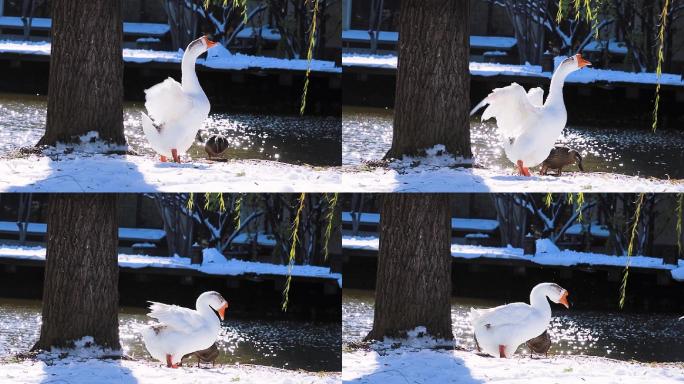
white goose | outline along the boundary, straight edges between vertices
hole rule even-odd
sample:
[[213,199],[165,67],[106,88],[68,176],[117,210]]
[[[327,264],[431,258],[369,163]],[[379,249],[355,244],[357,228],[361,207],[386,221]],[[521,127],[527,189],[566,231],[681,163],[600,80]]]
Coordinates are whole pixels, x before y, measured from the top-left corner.
[[[201,293],[196,302],[196,310],[173,305],[151,302],[149,316],[158,320],[160,322],[145,328],[141,332],[146,348],[152,357],[167,364],[167,367],[176,368],[184,355],[209,348],[216,342],[221,328],[219,317],[223,321],[225,312],[228,307],[227,301],[218,293],[214,291]],[[214,312],[218,311],[218,318]]]
[[530,295],[530,304],[522,303],[513,303],[488,309],[471,309],[470,318],[473,329],[478,350],[493,356],[506,357],[512,357],[519,345],[542,334],[547,328],[551,319],[551,309],[547,298],[556,303],[560,303],[569,308],[567,299],[568,291],[553,283],[541,283],[533,288]]
[[161,157],[161,161],[165,162],[168,156],[176,162],[180,162],[180,155],[185,153],[191,146],[203,122],[207,118],[210,108],[209,100],[200,86],[195,70],[196,59],[210,48],[217,44],[209,40],[204,36],[191,42],[187,47],[182,59],[181,67],[182,73],[182,85],[170,77],[162,82],[153,86],[145,91],[146,100],[145,105],[149,115],[142,113],[142,124],[144,133],[150,145]]
[[579,54],[577,54],[562,61],[552,76],[548,96],[545,103],[543,101],[544,91],[539,87],[531,89],[526,93],[524,88],[517,83],[501,88],[495,89],[470,112],[471,116],[484,106],[488,105],[482,115],[482,121],[487,120],[493,116],[496,120],[498,131],[502,138],[507,158],[517,166],[519,175],[530,176],[529,168],[540,164],[546,159],[565,126],[567,119],[567,114],[563,99],[563,85],[567,76],[573,72],[591,64]]

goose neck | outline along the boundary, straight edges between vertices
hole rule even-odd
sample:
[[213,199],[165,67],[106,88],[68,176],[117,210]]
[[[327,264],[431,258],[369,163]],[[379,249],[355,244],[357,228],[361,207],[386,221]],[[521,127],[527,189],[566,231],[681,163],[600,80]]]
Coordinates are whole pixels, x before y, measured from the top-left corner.
[[530,294],[530,305],[541,312],[550,317],[551,313],[551,309],[550,305],[548,301],[546,290],[544,286],[536,286]]
[[182,86],[185,91],[191,92],[202,91],[196,73],[195,68],[196,62],[198,55],[197,55],[189,50],[183,55],[181,66],[182,76]]
[[569,74],[563,67],[559,67],[554,73],[551,79],[549,90],[549,95],[547,99],[547,104],[557,104],[564,105],[563,96],[563,86],[566,79]]

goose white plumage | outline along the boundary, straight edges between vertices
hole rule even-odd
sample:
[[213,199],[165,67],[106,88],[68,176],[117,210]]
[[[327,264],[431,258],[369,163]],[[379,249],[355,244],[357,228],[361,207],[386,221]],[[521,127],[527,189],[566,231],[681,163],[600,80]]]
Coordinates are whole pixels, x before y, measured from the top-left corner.
[[523,343],[542,334],[547,328],[551,319],[551,308],[548,302],[547,298],[556,303],[563,304],[566,308],[570,308],[567,299],[568,291],[553,283],[541,283],[534,287],[530,294],[530,304],[522,303],[513,303],[488,309],[470,309],[470,319],[479,351],[495,356],[504,357],[512,357],[518,347]]
[[187,47],[182,59],[181,67],[182,73],[182,84],[170,77],[146,90],[145,95],[146,100],[145,104],[148,114],[142,112],[142,123],[143,131],[151,147],[160,155],[163,162],[169,157],[176,162],[180,162],[180,156],[188,150],[194,141],[198,131],[207,117],[210,109],[209,101],[201,87],[195,71],[195,64],[198,57],[216,44],[205,37],[202,37],[191,42]]
[[529,168],[540,164],[546,159],[565,126],[567,119],[567,114],[563,98],[563,85],[567,76],[573,72],[591,64],[579,54],[577,54],[562,61],[552,76],[548,96],[544,104],[543,99],[544,91],[539,87],[533,88],[526,92],[524,88],[516,83],[500,88],[495,89],[470,112],[472,117],[480,108],[487,106],[482,115],[482,122],[494,116],[498,128],[498,132],[502,139],[507,158],[517,166],[519,175],[530,176]]
[[[151,302],[149,316],[158,320],[158,323],[145,328],[141,332],[145,346],[152,357],[162,362],[166,362],[168,367],[176,368],[184,355],[209,348],[216,342],[221,328],[220,321],[224,319],[225,311],[228,307],[228,303],[218,292],[210,291],[201,294],[196,301],[196,310],[173,305]],[[214,312],[218,311],[218,318]]]

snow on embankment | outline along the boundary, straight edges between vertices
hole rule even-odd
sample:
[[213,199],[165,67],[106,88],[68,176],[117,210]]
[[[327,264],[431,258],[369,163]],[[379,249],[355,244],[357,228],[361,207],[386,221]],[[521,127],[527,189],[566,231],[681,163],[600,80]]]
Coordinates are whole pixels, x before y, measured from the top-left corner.
[[[119,254],[118,256],[119,266],[123,268],[162,268],[183,269],[200,272],[211,275],[236,276],[248,274],[288,276],[288,266],[268,263],[245,261],[233,259],[228,260],[215,249],[210,248],[203,251],[203,264],[191,264],[191,259],[177,256],[167,257]],[[0,245],[0,258],[7,259],[38,260],[45,261],[46,250],[44,247],[25,247],[9,245]],[[328,267],[305,265],[293,265],[290,272],[293,277],[307,277],[336,280],[340,288],[342,283],[342,275],[338,273],[332,273]]]
[[387,166],[371,167],[366,165],[345,167],[341,169],[342,190],[350,192],[523,192],[537,192],[541,193],[554,192],[566,193],[571,192],[684,192],[684,181],[675,181],[597,172],[589,173],[574,173],[566,172],[562,177],[533,175],[528,177],[504,174],[500,171],[480,168],[464,168],[458,166],[464,162],[444,152],[444,146],[440,144],[426,150],[427,157],[404,156],[401,160],[392,161]]
[[[261,56],[252,56],[239,53],[231,54],[223,47],[218,45],[209,50],[207,59],[200,58],[196,61],[198,65],[216,69],[237,70],[245,70],[250,68],[283,70],[306,71],[309,64],[305,59],[284,59]],[[161,63],[181,63],[183,53],[181,49],[177,52],[169,51],[161,51],[137,49],[123,49],[123,62],[140,63],[156,62]],[[45,56],[50,55],[51,43],[43,41],[35,42],[5,40],[0,42],[0,53],[8,53]],[[341,73],[342,69],[336,66],[333,61],[312,60],[310,64],[311,72],[324,72]]]
[[456,350],[452,351],[400,347],[395,349],[344,351],[342,359],[342,382],[351,383],[450,383],[468,384],[475,383],[550,383],[561,384],[570,383],[625,384],[649,382],[654,383],[681,383],[684,379],[684,367],[680,364],[648,364],[620,361],[597,357],[575,356],[551,356],[547,358],[532,358],[517,355],[510,359],[482,357],[470,352]]
[[338,168],[321,168],[263,160],[237,160],[225,162],[208,162],[202,160],[178,164],[174,163],[162,163],[149,157],[124,155],[84,153],[73,153],[58,156],[31,156],[20,158],[0,159],[0,192],[176,192],[216,192],[289,192],[293,191],[322,192],[337,191],[341,182]]
[[[615,70],[609,70],[589,68],[585,68],[568,76],[565,83],[572,83],[585,84],[598,82],[613,83],[631,83],[656,85],[658,81],[656,73],[642,72],[638,73]],[[553,72],[543,72],[541,66],[531,65],[520,65],[493,63],[470,62],[469,67],[471,75],[487,77],[492,76],[505,76],[545,78],[550,80]],[[397,55],[375,55],[355,53],[342,53],[342,67],[361,67],[397,69]],[[684,82],[680,75],[663,73],[659,84],[673,86],[684,86]]]
[[[570,250],[560,250],[548,239],[538,239],[536,247],[537,251],[535,255],[525,255],[523,249],[510,247],[489,247],[474,245],[451,244],[451,254],[453,258],[470,259],[482,258],[493,259],[505,259],[526,261],[541,265],[552,266],[571,266],[580,265],[603,266],[625,267],[628,261],[628,257],[593,253],[581,252]],[[684,281],[684,260],[679,260],[677,265],[669,264],[664,264],[662,258],[643,256],[632,256],[629,260],[631,268],[643,268],[669,270],[674,280]],[[349,236],[345,235],[342,239],[342,249],[354,249],[370,251],[377,251],[379,247],[379,238],[375,236]]]

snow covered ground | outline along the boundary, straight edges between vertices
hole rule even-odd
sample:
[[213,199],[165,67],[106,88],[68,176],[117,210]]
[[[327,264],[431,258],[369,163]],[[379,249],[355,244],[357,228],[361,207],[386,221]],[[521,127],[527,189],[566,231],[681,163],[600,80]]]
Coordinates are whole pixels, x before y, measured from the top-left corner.
[[[614,70],[608,70],[589,68],[585,68],[580,71],[574,72],[566,79],[566,83],[579,83],[584,84],[598,82],[619,83],[657,84],[657,74],[648,72],[638,73]],[[516,76],[545,78],[550,80],[552,73],[542,71],[541,66],[470,62],[470,71],[473,76]],[[393,69],[397,69],[397,55],[374,55],[358,53],[342,53],[342,67],[367,67]],[[680,75],[663,73],[660,81],[661,85],[684,86],[684,82]]]
[[167,368],[158,363],[121,359],[121,352],[104,349],[92,345],[92,337],[87,336],[75,342],[75,348],[63,349],[54,348],[49,352],[41,352],[37,356],[26,359],[5,359],[0,366],[0,382],[29,384],[48,383],[69,383],[73,384],[98,383],[107,384],[146,383],[224,383],[228,382],[251,383],[313,383],[330,384],[339,382],[340,373],[315,373],[279,369],[271,367],[252,365],[217,366],[210,368],[197,368],[193,366],[184,366],[177,369]]
[[296,165],[265,160],[239,160],[224,162],[212,162],[203,160],[181,163],[162,163],[150,157],[137,156],[72,153],[58,156],[43,156],[33,155],[26,157],[0,159],[0,192],[218,192],[282,192],[303,191],[307,192],[336,191],[339,187],[340,177],[338,168],[318,168],[306,165]]
[[[294,265],[288,273],[288,266],[268,263],[245,261],[234,259],[228,260],[214,248],[208,248],[203,251],[203,264],[192,264],[189,258],[176,256],[168,257],[118,254],[119,267],[126,268],[148,268],[146,267],[181,269],[201,272],[206,274],[228,276],[235,276],[247,274],[288,276],[289,272],[293,276],[319,278],[336,280],[339,286],[342,287],[342,275],[338,273],[332,273],[328,267],[305,265]],[[0,245],[0,258],[7,259],[38,260],[45,261],[46,248],[40,246],[30,247],[25,247],[10,245]]]
[[449,165],[447,161],[437,163],[429,158],[405,158],[401,161],[395,161],[385,166],[351,166],[342,168],[342,190],[350,192],[527,192],[560,192],[564,193],[577,192],[684,192],[684,180],[667,180],[598,172],[588,173],[564,172],[562,177],[550,176],[540,176],[534,173],[532,177],[516,176],[512,168],[507,174],[496,170],[477,168],[461,168]]
[[[629,259],[625,256],[619,256],[581,252],[570,250],[559,250],[549,239],[538,239],[536,245],[536,255],[525,255],[523,249],[510,247],[488,247],[472,245],[451,244],[451,254],[453,258],[470,259],[482,258],[522,260],[541,265],[554,266],[570,266],[581,265],[604,266],[625,267]],[[660,269],[671,272],[672,278],[678,281],[684,281],[684,260],[679,260],[678,265],[664,264],[662,258],[643,256],[632,256],[629,260],[630,268],[639,268]],[[342,249],[354,249],[374,251],[379,250],[379,238],[375,236],[346,236],[342,238]]]
[[307,383],[314,384],[335,384],[340,382],[340,373],[313,373],[302,371],[292,371],[262,366],[248,365],[218,366],[210,368],[183,367],[176,369],[165,368],[158,364],[138,361],[95,359],[64,359],[49,362],[29,360],[13,363],[5,363],[0,366],[0,382],[7,383],[37,384],[41,383],[100,384],[134,384],[199,383],[204,384],[237,383],[260,384],[264,383],[281,384]]
[[598,383],[602,384],[617,383],[623,384],[640,383],[681,383],[684,379],[684,364],[649,364],[619,361],[605,358],[582,356],[550,356],[546,358],[533,358],[517,355],[510,359],[482,357],[472,352],[456,350],[439,350],[408,347],[344,351],[342,359],[343,372],[342,379],[344,383],[457,383],[461,384],[488,383]]
[[[239,53],[231,54],[220,44],[208,50],[206,59],[202,58],[197,60],[197,65],[215,69],[244,70],[252,68],[263,69],[274,69],[300,71],[305,71],[309,65],[308,60],[296,59],[283,59],[261,56],[252,56]],[[180,63],[183,55],[182,51],[175,52],[171,51],[161,51],[137,49],[123,49],[123,62],[144,63],[150,62],[167,63]],[[0,52],[5,53],[40,55],[50,55],[51,46],[49,42],[42,41],[34,42],[7,40],[0,40]],[[336,66],[333,61],[312,60],[310,66],[312,72],[324,72],[341,73],[342,69]]]

